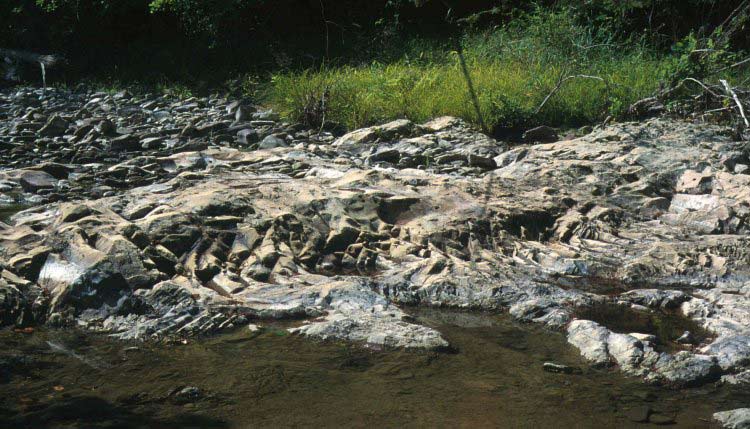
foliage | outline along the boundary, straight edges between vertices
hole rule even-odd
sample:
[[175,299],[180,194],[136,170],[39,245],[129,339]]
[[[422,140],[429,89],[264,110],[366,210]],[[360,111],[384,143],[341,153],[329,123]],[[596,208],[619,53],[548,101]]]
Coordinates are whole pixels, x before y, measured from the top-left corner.
[[[574,24],[570,15],[563,12],[546,13],[543,17],[538,12],[502,30],[487,31],[464,38],[464,53],[485,119],[492,126],[526,126],[538,123],[576,125],[600,121],[610,114],[623,115],[630,104],[656,90],[659,83],[654,77],[661,74],[666,63],[640,45],[623,52],[620,47]],[[432,50],[405,54],[401,60],[388,64],[378,62],[358,67],[348,66],[274,75],[268,97],[269,102],[294,119],[301,121],[306,103],[321,97],[324,91],[328,91],[328,118],[351,127],[358,127],[398,117],[421,121],[440,115],[455,115],[476,123],[478,119],[472,106],[456,52],[435,45]],[[538,114],[535,110],[563,76],[584,73],[600,76],[605,81],[570,80]],[[413,57],[430,59],[426,61],[415,61]]]
[[[7,17],[0,25],[0,46],[63,54],[69,59],[75,76],[131,73],[136,77],[150,76],[155,68],[174,80],[188,77],[215,78],[221,70],[224,76],[249,69],[307,68],[327,64],[354,64],[372,60],[389,61],[400,59],[406,50],[400,48],[405,40],[430,39],[447,43],[463,29],[482,32],[499,27],[517,27],[520,22],[530,22],[540,29],[534,19],[550,19],[546,34],[562,40],[582,40],[577,33],[572,39],[566,32],[570,29],[587,32],[590,37],[622,42],[647,39],[651,46],[668,51],[672,45],[692,33],[699,39],[712,32],[741,1],[737,0],[537,0],[533,2],[513,0],[428,0],[382,0],[378,1],[340,0],[7,0],[0,3],[0,16]],[[730,40],[734,47],[747,47],[747,32],[739,32]],[[574,20],[579,27],[573,28],[559,19]],[[564,48],[573,53],[579,52],[568,43]],[[538,14],[539,9],[552,14]]]
[[[253,76],[232,81],[229,89],[255,97],[263,95],[268,102],[296,120],[322,116],[311,112],[323,112],[326,118],[354,127],[400,116],[420,120],[445,113],[477,121],[459,65],[456,41],[460,41],[487,122],[499,126],[524,126],[540,123],[570,126],[598,121],[608,116],[622,117],[631,103],[688,77],[716,79],[718,73],[731,80],[746,69],[726,68],[743,58],[739,52],[750,47],[743,19],[727,25],[725,20],[744,0],[470,0],[382,0],[378,1],[344,0],[0,0],[0,16],[9,17],[0,23],[0,46],[46,53],[60,53],[68,58],[67,79],[74,81],[82,77],[152,84],[159,88],[166,82],[179,82],[180,93],[204,80],[215,86],[236,75]],[[565,78],[582,74],[596,76],[602,80]],[[537,112],[542,100],[553,92],[548,102]]]
[[[710,33],[719,26],[732,11],[742,4],[742,0],[632,0],[628,1],[614,0],[561,0],[558,4],[575,12],[581,22],[586,22],[595,27],[607,27],[617,36],[636,33],[646,33],[652,37],[652,42],[659,42],[667,48],[693,31],[699,33],[699,37]],[[740,41],[746,48],[747,39]]]
[[[611,27],[580,24],[579,11],[570,8],[552,9],[537,7],[518,15],[504,27],[469,32],[462,40],[463,50],[485,119],[491,126],[510,127],[532,126],[538,124],[574,126],[601,121],[608,116],[626,118],[629,106],[686,77],[707,77],[738,59],[719,26],[710,34],[701,38],[691,32],[666,53],[653,47],[646,35],[618,38]],[[440,115],[453,115],[478,123],[459,64],[456,51],[444,44],[417,39],[407,46],[398,60],[372,63],[359,66],[327,67],[299,72],[275,73],[266,100],[293,119],[304,121],[307,106],[326,96],[327,119],[340,122],[351,128],[403,117],[419,122]],[[594,76],[599,79],[567,78],[576,75]],[[551,93],[551,97],[540,110],[541,102]]]

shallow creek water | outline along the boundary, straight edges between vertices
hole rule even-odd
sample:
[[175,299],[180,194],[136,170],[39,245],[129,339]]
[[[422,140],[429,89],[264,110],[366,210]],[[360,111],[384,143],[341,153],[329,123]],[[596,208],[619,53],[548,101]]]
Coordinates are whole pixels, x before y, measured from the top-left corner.
[[[431,309],[412,309],[416,321],[439,329],[455,348],[448,352],[393,350],[379,351],[337,342],[323,342],[287,334],[282,325],[269,325],[255,334],[246,328],[177,345],[138,344],[114,341],[103,336],[77,331],[38,330],[30,334],[9,330],[0,332],[0,423],[4,427],[180,427],[286,427],[291,426],[402,427],[649,427],[650,423],[633,423],[649,407],[653,421],[674,421],[678,427],[710,427],[711,413],[750,404],[750,392],[713,385],[677,391],[645,385],[639,380],[625,378],[615,370],[590,370],[561,334],[512,321],[506,316]],[[541,367],[546,360],[582,368],[581,374],[546,373]],[[187,386],[197,387],[200,393],[187,398],[173,393]]]

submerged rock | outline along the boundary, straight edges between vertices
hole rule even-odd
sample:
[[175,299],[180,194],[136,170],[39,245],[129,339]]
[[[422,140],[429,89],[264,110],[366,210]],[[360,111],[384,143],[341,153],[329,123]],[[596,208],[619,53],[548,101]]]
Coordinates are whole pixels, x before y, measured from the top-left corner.
[[652,413],[651,407],[643,405],[645,406],[639,406],[632,408],[627,411],[626,415],[629,420],[633,422],[640,423],[644,423],[649,422],[649,418]]
[[686,351],[682,351],[672,356],[666,354],[662,354],[654,367],[654,371],[647,377],[651,380],[681,387],[685,386],[698,385],[706,382],[718,380],[720,373],[720,369],[716,362],[715,358],[711,356],[693,354]]
[[203,392],[198,387],[192,386],[185,386],[187,387],[178,388],[171,392],[170,397],[173,402],[177,404],[185,404],[197,401],[203,396]]
[[552,362],[543,362],[543,369],[548,372],[566,374],[575,374],[581,372],[580,368],[578,368]]
[[374,293],[368,285],[363,283],[348,284],[335,284],[327,286],[327,294],[317,298],[326,302],[327,314],[323,317],[301,327],[291,329],[292,332],[325,339],[344,339],[365,344],[369,346],[433,349],[448,348],[448,342],[435,330],[403,321],[406,315],[400,310],[387,302],[381,295]]

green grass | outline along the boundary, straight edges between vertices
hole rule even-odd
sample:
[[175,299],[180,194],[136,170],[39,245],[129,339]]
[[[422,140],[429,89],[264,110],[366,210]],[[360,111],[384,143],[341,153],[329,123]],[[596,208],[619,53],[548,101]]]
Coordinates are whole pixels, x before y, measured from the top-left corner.
[[[702,47],[693,35],[674,45],[671,51],[657,48],[647,33],[623,40],[606,28],[579,23],[569,9],[537,9],[530,13],[516,17],[502,27],[483,31],[468,31],[460,41],[484,121],[490,127],[526,128],[541,124],[559,127],[573,127],[598,123],[608,117],[624,119],[630,105],[687,76],[717,84],[719,76],[706,76],[702,70],[716,70],[745,58],[748,54],[736,52],[728,56],[720,49],[715,49],[717,59],[695,65],[692,53]],[[446,34],[432,39],[406,37],[399,43],[388,44],[381,49],[352,47],[351,51],[328,60],[325,66],[305,70],[295,69],[255,72],[226,81],[219,91],[252,99],[275,109],[290,121],[318,126],[323,118],[352,129],[400,118],[421,122],[443,115],[457,116],[475,124],[479,123],[454,44]],[[105,79],[90,85],[113,93],[121,88],[185,98],[217,90],[209,85],[172,82],[158,76],[137,84]],[[702,88],[691,82],[666,102],[672,113],[688,112]],[[735,86],[746,87],[750,84],[750,66],[724,71],[721,75]],[[596,76],[598,79],[576,78],[567,80],[555,91],[563,78],[576,75]],[[678,97],[689,106],[683,110],[676,101]],[[325,109],[316,109],[325,95]],[[542,102],[551,92],[555,92],[541,109]]]
[[[476,59],[467,51],[467,63],[483,115],[488,125],[517,126],[539,123],[554,125],[579,125],[599,121],[610,115],[621,116],[630,104],[653,93],[658,87],[663,62],[639,53],[611,59],[574,70],[560,62],[544,61],[526,61],[516,58]],[[320,99],[324,91],[328,89],[327,119],[342,123],[351,129],[395,118],[406,118],[416,121],[424,121],[437,116],[452,115],[477,123],[477,118],[456,53],[449,53],[445,62],[426,64],[414,64],[404,60],[389,64],[375,64],[357,67],[349,66],[275,75],[272,80],[267,99],[271,105],[293,120],[302,120],[307,105]],[[557,84],[561,76],[585,74],[600,76],[605,82],[589,79],[567,80],[537,115],[536,109]]]
[[[644,40],[614,41],[604,30],[600,34],[591,29],[577,25],[569,14],[563,11],[532,14],[517,20],[502,29],[465,36],[462,43],[467,64],[485,121],[489,127],[527,127],[540,124],[569,127],[597,123],[609,116],[623,119],[631,103],[652,95],[676,73],[679,55],[652,50]],[[386,59],[363,65],[344,65],[311,70],[275,73],[265,91],[265,101],[292,121],[304,121],[307,108],[320,101],[324,93],[328,94],[325,119],[343,124],[351,129],[398,118],[406,118],[419,122],[441,115],[457,116],[476,124],[478,120],[456,52],[442,44],[411,40],[405,42],[401,57],[394,60],[391,51]],[[603,80],[575,78],[567,80],[537,113],[538,108],[546,96],[551,93],[563,77],[580,74],[596,76]]]

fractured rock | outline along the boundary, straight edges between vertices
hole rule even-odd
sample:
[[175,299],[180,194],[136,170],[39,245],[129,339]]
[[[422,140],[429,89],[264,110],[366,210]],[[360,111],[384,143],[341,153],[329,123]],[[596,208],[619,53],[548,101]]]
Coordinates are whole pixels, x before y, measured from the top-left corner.
[[58,115],[52,115],[47,122],[39,131],[39,135],[50,137],[60,136],[64,134],[68,127],[69,123]]

